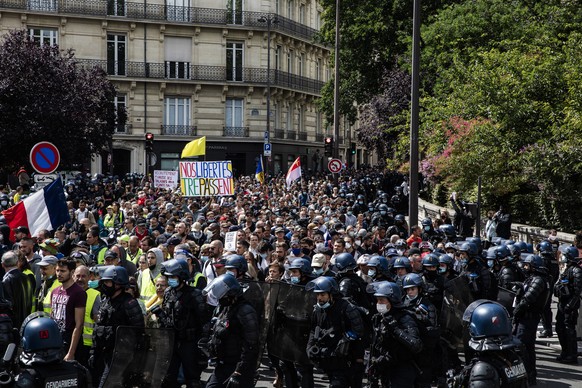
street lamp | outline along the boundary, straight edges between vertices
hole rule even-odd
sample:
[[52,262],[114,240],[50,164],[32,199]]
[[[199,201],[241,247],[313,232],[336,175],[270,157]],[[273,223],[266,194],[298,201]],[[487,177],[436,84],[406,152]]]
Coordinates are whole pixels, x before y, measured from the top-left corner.
[[[271,28],[272,24],[278,23],[277,16],[269,14],[265,16],[261,16],[258,20],[258,22],[267,24],[267,87],[267,115],[265,139],[265,143],[270,143],[270,126],[271,114],[270,110],[271,84],[271,63],[270,59],[271,47]],[[268,170],[269,163],[266,163],[265,170]],[[265,177],[269,174],[265,171]]]
[[409,184],[409,225],[415,225],[418,221],[418,184],[419,170],[418,166],[419,160],[419,76],[420,50],[421,0],[414,0],[413,5],[413,31],[412,54],[412,71],[411,94],[411,116],[410,139],[410,161]]

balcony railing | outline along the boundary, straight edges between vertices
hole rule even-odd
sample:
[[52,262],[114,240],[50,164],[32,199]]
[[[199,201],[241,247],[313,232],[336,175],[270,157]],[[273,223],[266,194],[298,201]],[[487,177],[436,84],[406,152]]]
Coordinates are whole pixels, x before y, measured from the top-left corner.
[[286,139],[291,140],[296,140],[296,132],[294,131],[287,131],[286,134]]
[[320,133],[316,133],[315,136],[315,140],[316,142],[320,142],[320,143],[324,141],[325,135]]
[[117,124],[114,131],[117,134],[131,134],[132,126],[131,124],[124,124],[126,125]]
[[275,129],[275,136],[273,136],[277,139],[284,139],[285,137],[285,131],[282,129]]
[[161,128],[161,135],[184,136],[197,136],[197,126],[179,125],[162,125]]
[[249,127],[223,127],[223,136],[228,137],[239,137],[237,138],[245,137],[249,137]]
[[298,137],[297,139],[301,141],[307,141],[307,132],[301,131],[299,132],[298,133]]
[[324,83],[320,81],[282,71],[272,69],[270,73],[264,68],[245,67],[236,72],[236,76],[224,66],[196,65],[187,64],[177,72],[168,72],[168,67],[166,63],[149,63],[125,61],[116,61],[81,59],[77,59],[78,65],[84,68],[100,67],[110,75],[114,76],[176,80],[184,80],[243,83],[254,84],[267,84],[267,75],[270,74],[271,86],[291,89],[319,95]]
[[[166,21],[182,23],[209,25],[252,27],[266,30],[266,23],[259,22],[258,19],[269,14],[246,11],[230,11],[226,9],[220,9],[193,7],[185,7],[172,5],[154,4],[143,2],[126,2],[122,0],[0,0],[0,8],[4,8],[37,11],[38,12],[93,16],[162,21]],[[310,41],[317,34],[317,30],[287,18],[273,14],[269,16],[278,21],[270,26],[274,30]]]

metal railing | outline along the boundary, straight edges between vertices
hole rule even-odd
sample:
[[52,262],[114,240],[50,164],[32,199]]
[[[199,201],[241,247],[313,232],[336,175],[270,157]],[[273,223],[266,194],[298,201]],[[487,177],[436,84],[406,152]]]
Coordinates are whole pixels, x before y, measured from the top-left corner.
[[307,132],[303,131],[299,131],[298,134],[297,140],[303,141],[307,141]]
[[131,134],[132,132],[132,124],[124,124],[126,125],[117,124],[115,128],[114,133],[119,134]]
[[223,127],[223,136],[228,137],[239,137],[237,138],[245,137],[249,137],[249,127],[230,127],[226,126],[228,127]]
[[296,132],[294,131],[287,131],[286,134],[286,139],[291,140],[296,140]]
[[320,133],[316,133],[315,136],[315,141],[318,142],[323,142],[325,137],[325,135]]
[[[189,7],[141,2],[126,2],[122,0],[0,0],[0,8],[27,10],[39,12],[106,17],[162,21],[167,21],[179,23],[250,27],[267,30],[266,23],[257,21],[263,16],[270,15],[264,13],[256,12],[194,7]],[[272,25],[270,29],[308,40],[312,40],[318,32],[317,30],[292,20],[272,13],[270,17],[278,21]]]
[[277,139],[284,139],[285,137],[285,131],[282,129],[275,129],[274,136]]
[[197,136],[197,126],[181,125],[161,125],[161,135],[186,136]]
[[100,67],[110,75],[126,77],[183,80],[248,83],[253,84],[267,84],[267,78],[269,74],[272,87],[278,87],[301,91],[313,94],[320,95],[324,82],[278,70],[273,69],[269,72],[264,68],[245,67],[237,71],[237,76],[233,77],[232,72],[227,71],[227,66],[193,65],[188,65],[179,72],[169,72],[167,63],[150,63],[126,61],[114,61],[76,58],[78,65],[84,68]]

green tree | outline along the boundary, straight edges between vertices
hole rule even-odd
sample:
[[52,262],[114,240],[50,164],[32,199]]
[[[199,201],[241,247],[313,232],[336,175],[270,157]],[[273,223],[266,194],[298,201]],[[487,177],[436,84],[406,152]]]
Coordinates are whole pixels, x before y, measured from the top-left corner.
[[39,141],[50,141],[59,149],[61,156],[61,166],[70,166],[89,161],[91,156],[109,147],[116,124],[125,125],[125,112],[116,112],[113,102],[116,92],[114,86],[106,77],[104,71],[97,68],[83,69],[77,65],[72,49],[62,53],[58,46],[40,45],[29,38],[25,31],[17,30],[6,35],[0,47],[0,140],[0,154],[3,158],[2,169],[8,172],[28,163],[30,148]]

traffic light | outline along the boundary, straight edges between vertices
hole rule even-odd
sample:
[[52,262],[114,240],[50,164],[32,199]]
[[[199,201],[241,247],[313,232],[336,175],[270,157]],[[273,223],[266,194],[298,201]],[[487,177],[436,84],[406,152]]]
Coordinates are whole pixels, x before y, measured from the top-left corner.
[[351,155],[356,155],[356,145],[355,143],[351,143]]
[[325,156],[333,156],[333,151],[334,141],[333,137],[326,137],[324,141],[324,152]]
[[146,143],[145,148],[148,153],[153,151],[154,135],[151,133],[146,133],[145,137]]

